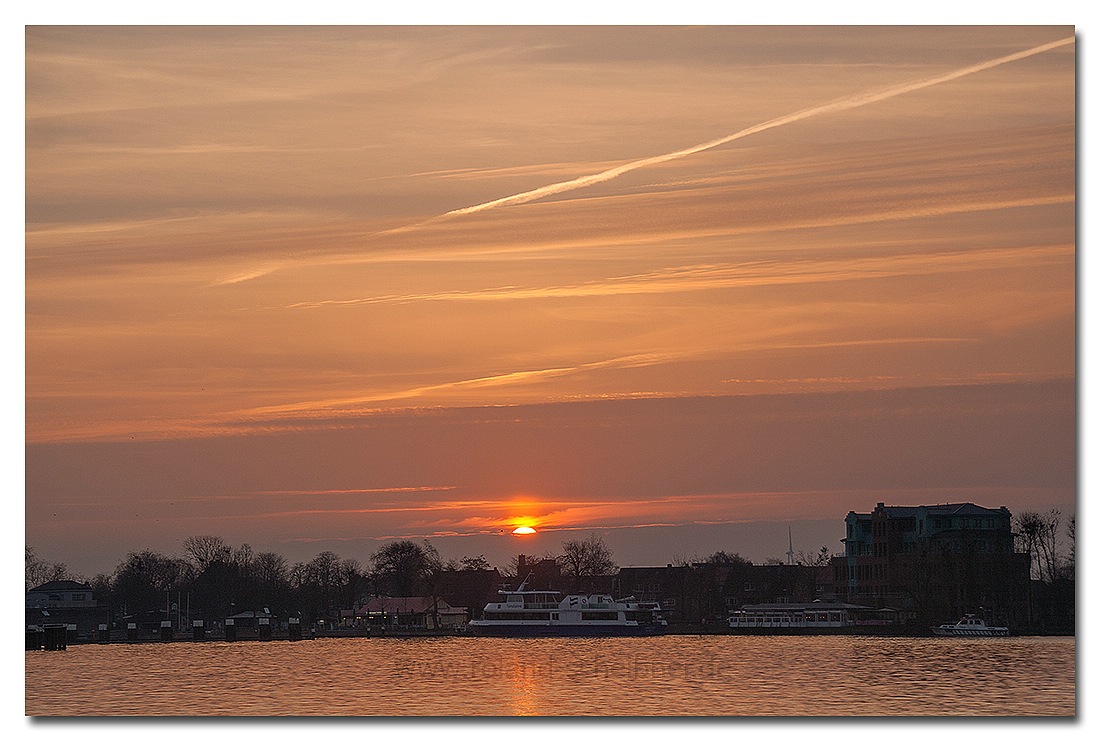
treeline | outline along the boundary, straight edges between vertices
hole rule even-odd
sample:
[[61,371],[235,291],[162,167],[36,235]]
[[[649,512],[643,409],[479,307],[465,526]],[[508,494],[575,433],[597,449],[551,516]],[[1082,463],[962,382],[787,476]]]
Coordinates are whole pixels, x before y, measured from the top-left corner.
[[[186,538],[181,556],[171,556],[149,550],[130,553],[112,572],[87,579],[71,571],[65,564],[44,561],[30,547],[26,547],[26,589],[54,580],[67,579],[90,583],[95,600],[114,616],[139,615],[166,608],[189,609],[192,618],[218,619],[238,612],[265,607],[280,615],[298,614],[310,620],[334,615],[370,596],[438,596],[440,584],[449,572],[493,569],[482,555],[444,561],[430,541],[399,540],[387,543],[370,556],[367,565],[324,550],[308,562],[291,563],[275,552],[256,552],[247,544],[234,548],[218,536],[203,535]],[[1075,577],[1075,516],[1064,520],[1057,509],[1042,513],[1026,511],[1012,517],[1015,551],[1030,554],[1034,584],[1049,591],[1071,587]],[[598,535],[564,543],[559,553],[523,557],[528,565],[547,558],[555,561],[563,578],[576,584],[588,577],[612,574],[617,570],[612,553]],[[794,563],[811,567],[816,580],[834,557],[824,546],[818,552],[795,554]],[[749,562],[739,555],[719,551],[707,557],[689,559],[701,565],[728,565]],[[515,578],[519,570],[520,556],[501,568],[502,575]],[[768,559],[765,564],[786,563],[778,559]],[[674,559],[681,566],[688,560]]]
[[[247,544],[234,548],[219,536],[203,535],[186,538],[181,556],[172,556],[149,550],[131,552],[112,572],[85,579],[63,564],[43,561],[29,545],[26,549],[26,586],[28,590],[50,580],[69,579],[90,583],[95,601],[109,609],[113,616],[140,615],[159,610],[189,610],[191,617],[217,619],[243,611],[267,607],[280,616],[298,614],[310,620],[333,615],[368,596],[436,596],[440,580],[449,572],[494,568],[482,555],[445,562],[430,541],[395,540],[380,547],[365,565],[354,559],[344,558],[325,550],[308,562],[291,563],[275,552],[256,552]],[[616,567],[610,550],[597,535],[587,540],[564,542],[561,554],[545,554],[561,565],[563,575],[576,579],[613,573]],[[505,575],[516,576],[519,556],[501,571]]]

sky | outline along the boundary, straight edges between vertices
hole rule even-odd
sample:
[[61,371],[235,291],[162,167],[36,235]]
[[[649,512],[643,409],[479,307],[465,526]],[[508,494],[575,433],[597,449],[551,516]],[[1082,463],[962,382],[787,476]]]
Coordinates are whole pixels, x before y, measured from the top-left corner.
[[[86,576],[109,571],[132,549],[178,553],[188,535],[211,534],[304,561],[325,549],[363,562],[391,538],[429,539],[445,558],[480,555],[503,567],[515,553],[556,553],[564,540],[602,535],[620,565],[659,565],[727,550],[757,561],[795,551],[840,550],[848,510],[964,501],[1014,510],[1077,510],[1075,42],[1073,27],[30,27],[25,32],[25,542]],[[540,531],[521,538],[508,533],[521,523]]]

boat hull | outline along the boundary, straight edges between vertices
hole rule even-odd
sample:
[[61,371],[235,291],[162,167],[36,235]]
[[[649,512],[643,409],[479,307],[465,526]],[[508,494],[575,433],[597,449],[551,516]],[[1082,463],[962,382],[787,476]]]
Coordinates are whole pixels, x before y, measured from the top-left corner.
[[631,625],[599,625],[577,624],[562,625],[540,624],[486,624],[482,622],[471,622],[467,627],[467,633],[477,636],[503,637],[623,637],[663,635],[666,631],[665,626],[653,624]]
[[938,626],[931,629],[934,635],[944,637],[1004,637],[1009,635],[1008,628],[959,628],[952,626]]

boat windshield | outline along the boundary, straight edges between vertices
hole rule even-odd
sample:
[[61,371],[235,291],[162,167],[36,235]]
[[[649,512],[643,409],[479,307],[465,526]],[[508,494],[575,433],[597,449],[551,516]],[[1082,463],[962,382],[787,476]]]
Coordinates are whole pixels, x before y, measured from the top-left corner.
[[534,591],[528,592],[518,592],[508,593],[506,601],[509,605],[521,605],[525,608],[532,609],[541,609],[556,608],[560,599],[560,593],[549,591]]

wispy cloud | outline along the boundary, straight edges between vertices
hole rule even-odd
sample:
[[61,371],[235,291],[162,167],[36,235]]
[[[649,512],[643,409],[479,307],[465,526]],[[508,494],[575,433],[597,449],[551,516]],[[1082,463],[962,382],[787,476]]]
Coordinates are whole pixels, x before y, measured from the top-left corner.
[[988,269],[1001,264],[1019,264],[1023,261],[1042,262],[1072,258],[1074,245],[1042,245],[1023,248],[971,250],[930,254],[875,255],[855,258],[831,259],[776,260],[689,265],[568,285],[548,286],[501,286],[488,289],[374,296],[370,297],[297,302],[285,308],[300,309],[378,304],[399,304],[419,302],[555,299],[710,290],[726,288],[783,285],[872,279]]
[[[322,523],[337,520],[345,524],[361,518],[385,518],[382,527],[373,527],[371,535],[343,536],[336,533],[304,538],[308,540],[365,540],[382,541],[397,538],[425,538],[504,534],[519,522],[532,523],[541,534],[642,529],[785,521],[797,510],[799,520],[835,519],[838,506],[861,508],[886,499],[896,504],[924,504],[930,501],[980,501],[993,497],[1043,501],[1051,492],[1041,487],[999,487],[963,486],[943,488],[772,490],[738,490],[696,493],[648,498],[554,500],[526,502],[521,506],[503,499],[447,500],[404,506],[340,507],[297,507],[264,511],[208,513],[181,512],[166,519],[180,521],[230,522],[243,519],[278,520],[301,518],[303,522]],[[420,513],[440,513],[430,518],[415,518]],[[93,522],[109,523],[121,521],[107,518]]]
[[247,281],[273,273],[283,267],[283,263],[274,263],[265,266],[261,266],[251,270],[222,278],[216,279],[209,284],[212,286],[222,286],[240,283]]
[[440,392],[466,388],[486,388],[541,381],[591,370],[611,368],[635,368],[665,362],[675,356],[665,353],[643,353],[566,366],[516,371],[409,388],[382,392],[372,395],[299,402],[249,409],[233,413],[234,417],[252,418],[269,416],[278,418],[299,415],[312,415],[320,412],[326,415],[339,413],[342,409],[357,413],[362,405],[424,397]]
[[950,81],[1042,53],[1075,42],[1075,36],[1063,39],[931,77],[882,89],[864,91],[778,117],[714,140],[664,154],[636,160],[595,173],[539,187],[534,189],[446,212],[441,219],[471,214],[500,207],[520,204],[609,181],[634,170],[664,163],[718,147],[757,133],[820,115],[852,109]]

